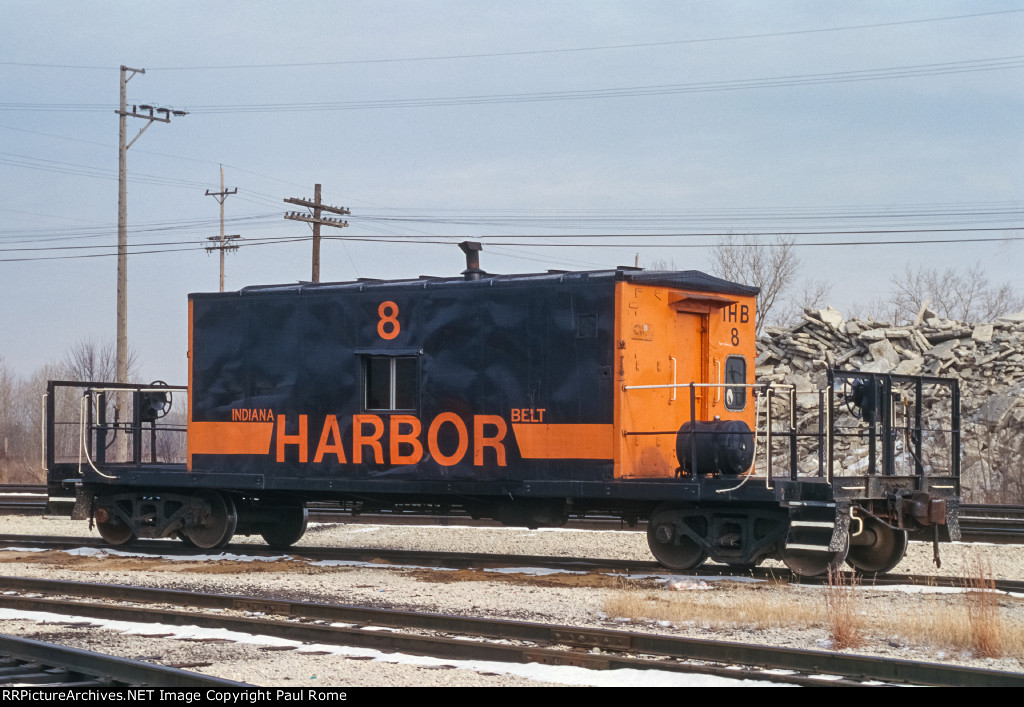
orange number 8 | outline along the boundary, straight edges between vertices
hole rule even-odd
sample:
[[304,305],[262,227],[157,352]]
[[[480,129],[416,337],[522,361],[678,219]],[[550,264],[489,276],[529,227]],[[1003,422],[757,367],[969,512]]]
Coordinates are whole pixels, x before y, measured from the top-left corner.
[[[385,301],[380,304],[378,308],[378,313],[381,318],[377,326],[377,330],[380,337],[386,340],[391,340],[398,336],[400,329],[400,324],[397,318],[399,310],[397,304],[392,301]],[[387,325],[391,325],[389,331]]]

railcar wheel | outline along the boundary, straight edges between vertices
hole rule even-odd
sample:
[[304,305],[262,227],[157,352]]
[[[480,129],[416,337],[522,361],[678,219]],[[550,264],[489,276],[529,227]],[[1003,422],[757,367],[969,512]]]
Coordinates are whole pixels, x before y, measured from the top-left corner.
[[108,495],[99,498],[93,517],[99,534],[108,544],[117,546],[126,544],[138,539],[129,523],[120,522],[116,516],[116,508],[128,505],[128,514],[131,515],[131,503],[126,504],[125,499],[114,495]]
[[184,533],[197,548],[212,549],[222,547],[228,543],[236,530],[238,518],[234,503],[230,497],[216,492],[202,491],[195,495],[209,506],[209,513],[198,524],[186,527]]
[[707,558],[707,554],[701,545],[679,530],[675,522],[678,518],[677,512],[684,509],[674,506],[658,508],[648,521],[647,534],[649,547],[656,560],[665,567],[675,570],[689,570],[700,566]]
[[291,506],[281,509],[280,521],[262,526],[261,535],[270,547],[283,549],[289,547],[298,541],[304,534],[307,527],[308,511],[304,506]]
[[843,548],[838,551],[832,551],[826,550],[822,551],[801,549],[791,550],[784,547],[780,550],[780,558],[793,573],[803,576],[819,576],[831,571],[837,571],[846,559],[850,548],[848,535],[846,535]]
[[845,561],[858,572],[865,574],[879,574],[888,572],[898,565],[905,555],[908,547],[908,536],[906,530],[897,530],[872,517],[864,517],[864,535],[873,536],[873,542],[866,544],[853,544]]
[[133,531],[128,525],[121,523],[102,522],[97,519],[96,526],[98,531],[101,536],[108,544],[116,546],[123,545],[130,543],[137,539]]
[[176,533],[177,539],[181,541],[186,547],[195,548],[196,546],[188,536],[182,530]]

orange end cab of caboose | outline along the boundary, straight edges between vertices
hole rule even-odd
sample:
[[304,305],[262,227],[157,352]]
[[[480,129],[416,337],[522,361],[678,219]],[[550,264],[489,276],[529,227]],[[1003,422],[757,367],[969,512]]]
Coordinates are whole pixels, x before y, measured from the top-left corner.
[[676,435],[682,425],[691,420],[738,420],[755,429],[753,397],[747,385],[752,384],[755,358],[755,296],[715,294],[624,282],[616,284],[615,308],[615,381],[614,457],[616,478],[675,476],[680,466],[676,450]]

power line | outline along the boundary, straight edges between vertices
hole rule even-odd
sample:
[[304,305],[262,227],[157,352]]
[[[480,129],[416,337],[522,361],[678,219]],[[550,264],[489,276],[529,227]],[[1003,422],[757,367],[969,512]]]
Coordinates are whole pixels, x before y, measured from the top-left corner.
[[[723,238],[772,235],[793,237],[815,235],[883,235],[929,233],[989,232],[993,231],[1024,232],[1024,226],[995,229],[953,229],[850,231],[817,231],[794,234],[789,232],[774,234],[729,232],[692,234],[588,234],[593,239],[620,238],[628,242],[615,243],[599,240],[588,242],[552,242],[493,240],[525,237],[509,235],[478,235],[473,237],[492,247],[561,248],[722,248],[756,248],[762,244],[732,240],[696,243],[644,243],[645,239],[660,239],[670,235]],[[894,245],[920,245],[999,242],[1014,242],[1024,240],[1024,236],[1010,235],[1001,237],[948,238],[828,241],[793,241],[793,247],[824,247]],[[386,236],[353,235],[349,236],[322,236],[326,240],[415,245],[452,245],[453,240],[410,236]],[[131,248],[155,248],[159,246],[183,246],[150,250],[131,250],[132,255],[204,250],[206,245],[188,241],[169,241],[154,243],[132,244]],[[286,244],[312,240],[312,236],[275,236],[262,238],[250,238],[238,244],[240,248],[262,245]],[[84,254],[0,259],[0,262],[19,262],[43,260],[108,257],[117,253],[90,253]],[[114,244],[101,246],[56,246],[44,248],[0,248],[0,253],[43,250],[48,251],[62,251],[84,249],[115,248]],[[567,237],[563,234],[543,236],[542,238],[555,239]]]
[[[152,150],[136,149],[138,153],[158,156],[173,159],[199,163],[223,165],[235,170],[273,181],[294,186],[303,186],[300,184],[282,179],[211,159],[204,159],[172,154]],[[0,125],[0,129],[20,132],[108,148],[115,147],[114,143],[89,140],[51,133],[4,125]],[[270,202],[277,203],[277,197],[265,195]],[[255,195],[259,192],[248,192]]]
[[369,59],[341,60],[336,61],[264,64],[178,67],[161,67],[153,70],[169,71],[180,70],[223,70],[265,68],[281,68],[365,64],[425,62],[538,55],[580,53],[598,51],[637,49],[770,38],[869,29],[965,19],[1024,12],[1024,8],[991,12],[933,18],[820,28],[690,39],[581,47],[447,55]]
[[[1004,10],[960,15],[808,29],[687,39],[576,47],[461,54],[340,60],[313,62],[297,62],[252,64],[155,67],[149,71],[249,70],[254,69],[288,68],[393,63],[428,62],[489,58],[577,53],[650,48],[759,39],[861,30],[939,22],[1021,13],[1024,9]],[[110,71],[116,67],[85,65],[57,64],[22,62],[0,62],[0,66]]]
[[431,107],[564,101],[717,92],[872,81],[1020,68],[1024,67],[1024,54],[1005,57],[835,72],[704,82],[524,93],[457,96],[433,98],[303,103],[202,105],[192,108],[193,112],[201,114],[299,112]]
[[[85,229],[66,227],[29,229],[17,231],[0,231],[0,244],[23,243],[43,243],[57,241],[67,241],[86,240],[98,238],[107,238],[116,233],[116,224]],[[135,236],[143,234],[180,231],[189,232],[205,231],[217,222],[212,219],[190,221],[155,223],[148,227],[129,228],[130,235]],[[279,218],[272,218],[265,215],[237,217],[226,219],[226,223],[245,225],[250,228],[255,228],[279,225]]]
[[[114,257],[119,254],[115,253],[100,253],[68,255],[43,256],[20,258],[2,258],[0,262],[20,262],[93,258]],[[206,245],[192,242],[182,242],[184,247],[176,248],[162,248],[151,250],[131,250],[130,255],[141,255],[205,250]],[[248,238],[246,243],[238,245],[240,247],[250,247],[264,245],[272,245],[284,243],[300,242],[306,240],[311,240],[311,236],[301,236],[297,237],[279,237],[261,240]],[[51,249],[55,250],[63,250],[77,248],[73,246],[65,246]],[[131,247],[150,247],[145,244],[130,246]],[[117,246],[103,246],[102,247],[114,248]],[[0,252],[5,252],[1,248]]]
[[[792,247],[837,247],[860,246],[905,245],[925,245],[1004,242],[1024,241],[1024,236],[1009,236],[997,238],[928,239],[873,241],[869,240],[845,241],[795,242]],[[608,244],[588,243],[556,244],[518,243],[501,243],[500,245],[537,247],[586,247],[591,248],[596,246],[630,248],[740,248],[761,247],[757,244],[731,243],[709,243],[668,244],[664,243],[651,244],[635,243]],[[1024,229],[1005,229],[1009,230],[1024,230]]]
[[[580,221],[580,225],[620,225],[624,222],[647,229],[663,220],[674,230],[667,233],[644,232],[533,234],[483,234],[476,238],[562,239],[655,238],[678,238],[740,236],[875,235],[905,233],[976,233],[1014,230],[1012,225],[984,226],[969,224],[1005,220],[1018,223],[1024,215],[1024,210],[936,212],[914,211],[891,213],[885,211],[862,214],[836,214],[827,210],[803,216],[803,220],[835,221],[844,217],[895,220],[912,217],[941,217],[970,214],[978,217],[955,227],[934,223],[917,227],[839,228],[780,227],[776,224],[751,224],[752,219],[770,221],[775,215],[770,208],[766,214],[746,209],[722,209],[713,220],[727,223],[743,222],[743,230],[707,231],[680,231],[680,223],[691,219],[688,211],[669,211],[651,216],[648,212],[629,213],[623,218],[619,209],[614,216],[596,215]],[[565,229],[574,225],[563,218],[548,215],[524,216],[519,220],[512,218],[437,218],[422,214],[399,218],[367,216],[351,216],[363,230],[389,236],[398,236],[392,229],[375,226],[375,222],[407,221],[465,225],[498,225],[509,223],[520,227],[527,226]],[[95,226],[67,226],[0,232],[0,244],[30,243],[34,244],[110,237],[115,229],[112,225]],[[202,232],[218,221],[213,218],[145,222],[131,229],[132,236],[180,231]],[[244,225],[249,228],[276,227],[280,222],[280,214],[267,213],[225,218],[225,224]],[[402,238],[439,237],[426,232],[418,232]],[[461,241],[463,236],[445,237]],[[737,212],[750,212],[740,217]]]
[[[75,163],[52,160],[13,153],[0,152],[0,163],[18,167],[82,176],[107,179],[118,179],[114,170]],[[140,174],[133,174],[133,181],[141,181],[145,183],[185,188],[203,187],[205,183],[197,181],[166,177],[160,175]]]
[[[355,101],[248,104],[206,104],[190,107],[190,113],[210,115],[219,114],[335,111],[549,102],[708,93],[888,80],[1024,68],[1024,54],[1002,57],[810,74],[801,74],[717,81],[539,92]],[[108,104],[93,104],[0,103],[0,110],[45,112],[52,111],[100,112],[110,109]]]

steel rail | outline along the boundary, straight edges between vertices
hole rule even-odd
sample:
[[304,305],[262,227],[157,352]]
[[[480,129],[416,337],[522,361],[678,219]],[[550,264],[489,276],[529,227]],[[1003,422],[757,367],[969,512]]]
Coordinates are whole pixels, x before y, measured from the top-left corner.
[[33,495],[46,496],[47,492],[47,486],[42,484],[0,484],[0,495],[17,493],[20,494],[29,494]]
[[[798,577],[785,568],[754,568],[740,572],[725,565],[709,564],[683,572],[666,569],[654,561],[445,552],[372,548],[294,547],[287,551],[274,550],[258,544],[234,544],[214,551],[189,548],[173,540],[155,541],[142,541],[136,544],[114,547],[97,538],[47,537],[0,535],[0,546],[52,549],[56,550],[89,547],[117,553],[129,553],[140,558],[167,556],[183,557],[221,555],[227,560],[231,554],[313,561],[334,560],[368,563],[382,569],[381,559],[396,566],[435,567],[483,570],[497,568],[522,567],[558,570],[565,572],[603,572],[611,574],[672,576],[719,577],[741,576],[770,581],[817,585],[828,584],[828,577]],[[905,574],[859,575],[852,572],[843,572],[848,583],[854,579],[864,587],[905,585],[956,588],[964,588],[964,577]],[[993,579],[993,588],[1003,592],[1024,593],[1024,580]]]
[[0,498],[0,515],[28,515],[35,516],[44,515],[46,511],[46,507],[45,503],[41,502],[22,500],[12,500]]
[[[284,557],[300,560],[338,560],[358,562],[378,562],[383,558],[393,565],[411,564],[422,567],[465,568],[471,569],[519,567],[523,566],[570,571],[596,571],[627,572],[638,571],[677,575],[651,560],[628,560],[575,558],[542,556],[400,550],[379,548],[354,548],[295,546],[286,550],[274,550],[262,544],[233,543],[221,548],[210,550],[191,548],[174,539],[146,540],[120,546],[113,546],[99,538],[18,535],[0,534],[0,547],[26,547],[58,550],[88,547],[121,554],[128,553],[142,557],[167,555],[186,558],[197,555],[205,557],[232,554],[279,558]],[[729,568],[718,566],[724,571]]]
[[[511,643],[507,631],[502,635],[494,635],[494,629],[485,632],[492,641],[480,641],[481,631],[461,630],[451,623],[445,627],[446,633],[470,634],[478,638],[471,639],[366,630],[357,628],[197,613],[195,609],[184,611],[156,608],[106,606],[34,597],[26,598],[0,595],[0,605],[18,609],[141,623],[154,623],[220,629],[254,635],[266,635],[308,644],[342,645],[456,660],[478,660],[572,666],[598,670],[627,669],[656,669],[674,672],[708,674],[737,679],[745,678],[812,686],[831,686],[837,683],[836,679],[796,675],[763,674],[733,667],[637,658],[579,651],[586,638],[579,630],[561,635],[549,628],[549,641],[572,642],[577,650],[544,648],[531,641],[518,645]],[[284,605],[280,602],[252,599],[242,601],[232,608],[243,611],[277,614]],[[379,612],[367,625],[410,629],[381,619]],[[421,624],[428,622],[432,615],[411,614]],[[463,621],[455,617],[442,617],[456,622]],[[840,679],[839,684],[854,684]]]
[[36,688],[45,686],[80,687],[154,686],[172,688],[207,687],[249,687],[250,685],[164,666],[8,635],[0,635],[0,655],[13,660],[11,665],[6,664],[0,677],[0,684],[31,685]]
[[[194,611],[160,611],[147,607],[73,602],[0,594],[0,606],[123,620],[206,626],[304,641],[358,646],[452,658],[577,665],[597,669],[656,669],[737,677],[737,665],[795,672],[790,675],[758,674],[757,679],[802,684],[837,684],[835,679],[820,676],[841,676],[846,683],[872,681],[902,684],[962,686],[1024,686],[1024,674],[931,663],[773,647],[614,630],[558,626],[494,619],[486,619],[239,596],[37,579],[0,577],[0,587],[9,590],[125,601],[274,614],[292,619],[285,621],[202,614]],[[499,640],[503,643],[365,630],[358,627],[368,625],[463,635]],[[357,627],[316,625],[299,621],[321,621],[353,624]],[[621,653],[655,656],[655,660],[627,657]],[[710,662],[717,665],[681,664],[675,660]],[[568,646],[576,652],[542,647],[553,645]],[[509,645],[507,641],[522,641],[527,645]],[[580,654],[579,649],[598,652]]]

